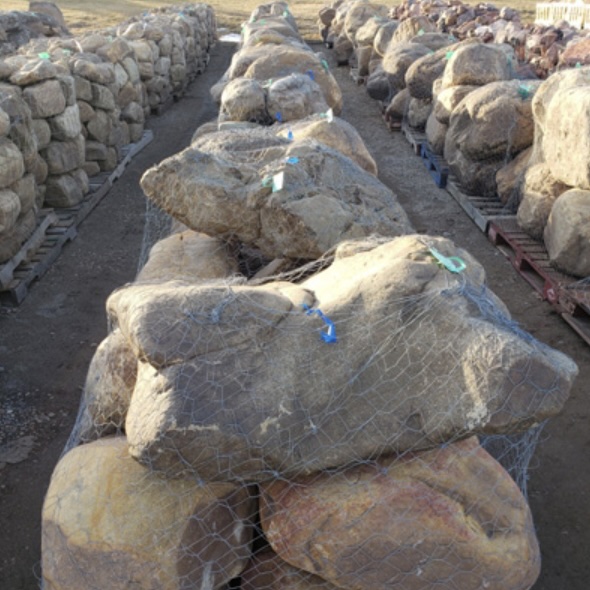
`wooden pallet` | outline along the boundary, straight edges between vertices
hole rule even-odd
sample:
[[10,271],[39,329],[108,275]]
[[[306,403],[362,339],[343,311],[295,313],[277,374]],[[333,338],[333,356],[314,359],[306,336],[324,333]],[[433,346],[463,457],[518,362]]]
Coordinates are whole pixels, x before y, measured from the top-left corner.
[[423,144],[427,144],[427,138],[424,132],[414,128],[410,127],[406,120],[404,119],[401,124],[401,131],[402,133],[410,144],[415,154],[419,156],[421,155],[421,149]]
[[442,157],[437,155],[432,152],[428,143],[426,142],[421,144],[421,150],[420,154],[422,159],[435,183],[440,188],[446,188],[449,172],[446,162]]
[[491,222],[489,227],[488,238],[510,261],[519,274],[529,283],[542,298],[550,303],[562,317],[586,342],[590,345],[590,285],[581,285],[576,279],[553,268],[550,262],[548,253],[543,243],[531,237],[520,228],[515,220],[504,219]]
[[109,172],[104,172],[90,179],[90,191],[81,202],[71,208],[49,209],[41,210],[36,228],[32,235],[23,245],[19,251],[12,259],[0,266],[0,305],[19,306],[27,295],[32,284],[43,276],[59,256],[65,244],[77,237],[77,227],[101,201],[122,173],[134,156],[153,140],[153,133],[147,129],[139,142],[125,146],[122,151],[122,157],[116,169]]
[[446,186],[446,190],[463,209],[481,231],[487,234],[490,223],[496,220],[501,220],[516,221],[516,216],[506,210],[505,205],[496,197],[485,197],[467,194],[463,190],[456,177],[451,173],[449,173]]

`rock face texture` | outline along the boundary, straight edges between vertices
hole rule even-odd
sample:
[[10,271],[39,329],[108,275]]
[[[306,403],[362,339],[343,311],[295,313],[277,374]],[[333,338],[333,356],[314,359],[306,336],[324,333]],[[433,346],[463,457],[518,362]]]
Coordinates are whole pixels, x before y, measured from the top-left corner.
[[[440,289],[448,287],[448,271],[438,268],[430,251],[418,238],[409,235],[378,246],[369,242],[340,246],[332,266],[297,285],[281,282],[255,286],[184,285],[177,282],[130,286],[113,294],[107,303],[112,322],[126,338],[139,362],[138,378],[127,416],[126,428],[132,455],[145,464],[169,474],[194,473],[204,479],[265,479],[276,472],[286,475],[308,473],[387,453],[430,447],[454,437],[475,433],[514,432],[557,412],[564,401],[577,369],[565,356],[522,340],[515,334],[485,321],[460,290],[440,300]],[[447,256],[458,254],[467,264],[470,279],[481,289],[484,271],[466,252],[456,250],[448,241],[438,239],[436,247]],[[339,342],[329,346],[321,335],[322,323],[304,310],[317,308],[334,323]],[[448,346],[431,352],[428,368],[410,361],[432,343],[444,340]],[[335,403],[340,419],[330,419]],[[415,301],[409,309],[406,304],[408,296]],[[446,366],[443,379],[438,367]],[[403,340],[403,349],[394,344]]]
[[[410,231],[410,225],[395,196],[379,181],[340,153],[312,140],[289,141],[263,130],[256,132],[252,131],[208,134],[182,152],[164,161],[144,174],[141,183],[147,196],[174,217],[194,230],[225,237],[232,236],[259,249],[270,258],[285,257],[311,259],[318,257],[344,239],[366,236],[376,232],[382,235],[400,235]],[[263,152],[254,150],[253,140],[266,148]],[[196,162],[200,171],[198,175],[193,174]]]
[[64,590],[74,588],[121,588],[134,586],[165,590],[198,587],[219,587],[240,573],[246,566],[251,529],[244,524],[253,514],[254,504],[246,487],[237,488],[230,484],[216,484],[205,486],[186,480],[164,480],[140,465],[128,455],[125,437],[114,437],[97,441],[72,450],[61,459],[53,475],[43,508],[43,574],[48,590]]
[[261,525],[274,549],[286,562],[322,577],[338,587],[349,589],[387,589],[398,585],[411,590],[436,587],[442,583],[467,588],[487,588],[498,590],[529,588],[535,581],[540,569],[540,556],[528,506],[514,483],[473,438],[437,450],[390,460],[380,460],[375,464],[290,482],[280,481],[262,485]]

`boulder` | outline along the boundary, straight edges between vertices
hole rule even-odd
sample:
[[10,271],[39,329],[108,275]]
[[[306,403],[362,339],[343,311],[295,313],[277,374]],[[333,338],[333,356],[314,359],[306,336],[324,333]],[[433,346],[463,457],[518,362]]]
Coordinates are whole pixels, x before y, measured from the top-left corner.
[[230,81],[225,87],[221,95],[220,120],[239,121],[248,121],[264,123],[269,122],[270,118],[267,109],[265,92],[258,80],[242,78],[238,78]]
[[335,150],[309,139],[294,142],[278,137],[263,128],[259,130],[235,130],[208,134],[188,148],[147,171],[140,182],[148,198],[191,229],[220,237],[232,235],[237,239],[257,248],[271,258],[317,258],[344,239],[378,233],[391,236],[408,233],[410,225],[394,194],[372,175]]
[[436,32],[436,24],[427,17],[428,16],[412,16],[401,21],[395,31],[392,37],[392,44],[406,43],[421,33],[423,34],[432,32]]
[[10,118],[8,114],[0,107],[0,138],[4,137],[9,134],[10,128]]
[[115,98],[111,90],[107,87],[101,84],[91,83],[92,93],[92,97],[89,102],[96,109],[103,109],[109,111],[116,109],[116,103]]
[[481,448],[474,437],[438,449],[385,459],[339,472],[322,474],[293,481],[275,481],[261,486],[261,520],[263,529],[272,547],[282,559],[294,566],[320,576],[340,588],[367,590],[384,590],[396,587],[412,590],[432,590],[443,587],[484,588],[491,590],[520,590],[532,587],[540,572],[540,553],[528,504],[513,480],[491,456]]
[[9,79],[12,84],[23,86],[27,86],[41,82],[50,79],[55,78],[58,72],[56,66],[48,60],[39,59],[37,60],[30,61],[11,75]]
[[21,205],[20,200],[17,194],[11,190],[7,189],[2,189],[0,192],[0,235],[3,235],[13,229],[21,212]]
[[79,203],[83,198],[85,193],[82,186],[77,177],[72,174],[63,174],[56,176],[49,176],[46,181],[46,185],[45,204],[50,207],[63,208],[71,207]]
[[374,100],[385,101],[391,97],[392,91],[389,81],[388,74],[383,69],[380,64],[369,76],[366,82],[366,89],[369,96]]
[[51,141],[47,148],[40,152],[42,157],[47,163],[49,173],[55,175],[64,174],[82,166],[85,160],[85,141],[83,136],[80,135],[73,139],[65,141]]
[[429,49],[422,45],[408,42],[401,43],[393,43],[389,46],[388,50],[383,59],[382,66],[387,75],[392,90],[397,91],[402,90],[406,85],[405,77],[408,69],[414,62],[430,53]]
[[407,88],[395,94],[386,109],[385,114],[387,121],[394,123],[399,123],[405,119],[408,113],[411,97]]
[[314,114],[325,113],[330,108],[326,102],[320,86],[314,81],[314,77],[306,74],[293,73],[288,76],[274,80],[268,89],[268,111],[273,119],[285,122],[303,119]]
[[[109,63],[99,62],[96,63],[87,59],[78,58],[74,60],[72,68],[72,73],[83,78],[85,78],[89,81],[102,85],[110,84],[116,81],[115,71],[113,65]],[[87,100],[84,96],[77,96],[80,98]]]
[[420,99],[432,99],[432,86],[435,80],[441,76],[444,71],[446,64],[445,54],[441,51],[425,55],[412,63],[406,72],[405,79],[405,83],[412,97]]
[[[9,260],[18,253],[23,243],[29,238],[36,228],[37,222],[37,216],[34,209],[30,209],[26,214],[20,216],[15,225],[9,230],[0,234],[0,264]],[[0,210],[2,206],[0,203]]]
[[525,171],[521,189],[522,197],[517,214],[518,223],[527,233],[536,239],[542,240],[544,230],[553,206],[558,197],[570,188],[552,177],[549,167],[545,162],[528,167]]
[[86,140],[85,145],[85,161],[101,161],[107,159],[107,146],[103,143],[92,140]]
[[559,60],[561,68],[574,67],[578,64],[585,65],[590,65],[590,39],[586,38],[582,38],[578,40],[570,42],[560,56]]
[[432,111],[432,101],[429,99],[418,99],[411,96],[408,103],[407,118],[409,126],[418,129],[424,129],[429,116]]
[[49,80],[27,87],[23,90],[23,97],[31,110],[32,118],[45,118],[61,114],[64,110],[66,106],[66,100],[60,84],[57,80]]
[[282,127],[278,133],[281,137],[292,138],[297,141],[307,138],[311,138],[340,152],[355,162],[362,168],[377,177],[377,166],[360,135],[354,127],[343,119],[335,117],[331,120],[323,116],[319,117],[315,116]]
[[437,52],[443,48],[453,49],[451,46],[456,43],[456,39],[451,35],[445,33],[435,32],[421,32],[409,40],[414,43],[419,43],[427,47],[433,52]]
[[[227,479],[259,481],[272,477],[293,477],[388,454],[428,448],[473,433],[496,434],[527,429],[561,410],[577,371],[575,364],[564,355],[510,328],[506,310],[492,293],[484,289],[484,270],[469,254],[440,237],[425,244],[422,236],[407,236],[384,242],[373,240],[341,243],[331,266],[300,283],[270,282],[260,286],[214,282],[193,285],[177,282],[129,286],[115,292],[106,303],[112,327],[120,329],[141,363],[126,422],[131,454],[142,463],[172,476],[187,473],[206,480]],[[437,266],[432,247],[443,256],[459,256],[467,267],[459,276]],[[336,334],[326,325],[325,317],[332,321]]]
[[122,433],[126,416],[137,375],[137,360],[120,331],[114,330],[98,346],[90,364],[86,378],[79,416],[73,434],[77,443],[86,443],[111,434]]
[[20,203],[20,212],[19,217],[21,217],[32,209],[35,205],[36,193],[37,188],[34,175],[32,174],[27,174],[10,186],[10,190],[14,192],[19,197]]
[[384,24],[388,22],[384,17],[374,16],[364,22],[361,27],[358,28],[354,36],[354,41],[355,47],[369,47],[372,51],[375,37],[378,32]]
[[86,127],[88,134],[88,138],[105,144],[109,144],[109,138],[113,129],[113,121],[107,112],[101,109],[94,109],[94,117],[87,123]]
[[343,33],[334,40],[332,49],[334,58],[338,66],[348,65],[354,53],[354,43]]
[[42,563],[44,587],[48,590],[66,590],[97,587],[121,590],[134,586],[159,590],[179,590],[190,587],[218,588],[240,574],[248,561],[251,530],[247,520],[254,514],[255,506],[248,488],[224,483],[205,485],[201,482],[182,479],[164,480],[129,457],[125,437],[110,437],[74,448],[62,457],[54,471],[44,502],[42,520]]
[[388,49],[394,34],[399,25],[399,21],[389,21],[382,25],[379,29],[376,34],[373,42],[373,46],[376,53],[381,56],[385,55]]
[[61,87],[63,92],[66,99],[66,106],[70,107],[75,105],[76,101],[76,85],[73,76],[62,74],[58,74],[57,79]]
[[326,101],[337,116],[342,110],[342,96],[339,86],[329,70],[325,61],[320,60],[318,56],[306,50],[301,50],[291,46],[280,46],[272,51],[268,51],[249,66],[244,75],[247,78],[251,78],[261,81],[272,80],[289,75],[293,73],[312,74],[315,82],[321,87]]
[[63,113],[47,120],[51,129],[51,137],[55,140],[65,141],[69,139],[73,139],[80,135],[82,129],[81,126],[79,109],[77,103],[72,106],[66,107]]
[[51,140],[51,127],[46,119],[33,119],[32,122],[34,133],[37,140],[38,149],[41,150],[47,147]]
[[271,550],[267,549],[254,555],[241,576],[241,590],[338,590],[336,586],[319,577],[291,565],[279,557]]
[[522,185],[529,163],[530,158],[532,151],[532,147],[526,149],[521,152],[512,160],[499,169],[496,174],[497,196],[503,204],[507,205],[510,210],[515,211],[521,201],[522,195]]
[[354,2],[346,13],[343,30],[345,34],[352,43],[357,44],[356,37],[358,31],[367,21],[371,21],[375,22],[375,17],[380,18],[385,18],[389,9],[384,5],[377,4],[363,1]]
[[429,146],[434,154],[438,155],[442,155],[444,151],[444,146],[446,134],[449,126],[439,122],[437,118],[435,117],[434,112],[431,112],[426,122],[425,131]]
[[213,279],[223,279],[238,273],[238,267],[236,261],[231,257],[230,250],[225,242],[191,230],[186,230],[171,235],[159,241],[151,248],[148,259],[136,278],[136,283],[158,281],[181,280],[188,282],[200,282]]
[[442,88],[469,85],[482,86],[496,81],[510,80],[512,63],[503,50],[492,44],[474,43],[467,43],[460,46],[449,55],[446,67],[443,75]]
[[469,94],[480,87],[477,86],[466,85],[468,86],[454,86],[440,91],[436,96],[434,103],[434,112],[439,122],[448,125],[450,121],[451,115],[458,104]]
[[23,176],[25,169],[22,153],[15,144],[9,139],[4,137],[0,139],[0,189],[7,187]]
[[590,276],[590,203],[590,191],[575,188],[562,193],[555,202],[551,210],[544,232],[544,240],[551,263],[559,269],[569,274],[583,278]]
[[542,147],[544,155],[552,175],[556,179],[567,185],[583,189],[590,189],[590,83],[586,85],[561,89],[556,92],[549,104],[544,124],[544,132],[542,140]]

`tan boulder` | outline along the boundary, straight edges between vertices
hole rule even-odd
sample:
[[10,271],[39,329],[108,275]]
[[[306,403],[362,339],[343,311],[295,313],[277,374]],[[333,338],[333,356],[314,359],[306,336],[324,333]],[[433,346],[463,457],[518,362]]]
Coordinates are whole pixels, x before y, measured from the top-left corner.
[[9,139],[4,137],[0,139],[0,188],[4,188],[9,186],[23,176],[25,169],[22,153],[15,144]]
[[362,168],[374,175],[377,176],[377,166],[360,135],[354,127],[343,119],[335,117],[331,120],[325,116],[320,117],[315,116],[282,127],[278,133],[281,137],[292,138],[296,141],[306,138],[311,138],[332,148],[339,151],[354,161]]
[[588,190],[590,186],[590,83],[586,85],[560,89],[554,95],[547,108],[542,145],[543,154],[553,177],[567,185]]
[[255,506],[248,488],[225,484],[204,485],[193,480],[178,479],[166,480],[134,461],[127,452],[127,443],[125,437],[111,437],[74,448],[61,458],[54,472],[44,501],[42,521],[42,564],[44,588],[48,590],[64,590],[98,588],[121,590],[134,586],[156,590],[181,590],[189,587],[218,588],[242,572],[248,560],[251,529],[247,520],[254,514]]
[[531,166],[525,171],[521,188],[522,196],[517,214],[518,223],[528,234],[537,239],[542,240],[544,230],[553,206],[558,196],[571,188],[553,178],[547,164],[542,163]]
[[118,330],[113,330],[101,343],[97,348],[89,367],[86,378],[79,417],[72,435],[77,443],[86,443],[111,434],[120,433],[124,430],[124,424],[136,379],[138,362],[127,342]]
[[544,233],[544,239],[551,263],[561,270],[572,275],[583,278],[590,276],[590,190],[570,189],[559,196],[552,207]]
[[[35,210],[31,209],[25,214],[20,216],[13,227],[9,230],[0,234],[0,264],[10,260],[20,249],[22,244],[31,236],[37,225],[37,216]],[[0,203],[0,208],[3,206]]]
[[268,122],[269,116],[267,109],[265,92],[260,83],[256,80],[242,78],[238,78],[228,82],[221,95],[220,118],[223,121],[248,121],[264,123]]
[[382,66],[388,77],[392,90],[397,91],[404,89],[406,86],[405,76],[410,66],[422,57],[429,55],[430,51],[428,48],[420,44],[405,42],[401,43],[391,43],[383,59]]
[[389,9],[384,5],[368,2],[362,0],[353,3],[347,12],[344,21],[344,32],[350,41],[355,45],[357,32],[369,21],[375,22],[375,18],[386,18]]
[[[388,241],[372,240],[341,243],[331,266],[298,284],[284,282],[189,285],[174,281],[157,285],[133,285],[117,291],[107,301],[111,325],[119,327],[141,363],[125,427],[133,456],[143,463],[171,475],[188,471],[208,480],[224,478],[265,479],[277,473],[288,477],[346,464],[387,453],[427,448],[468,433],[502,433],[523,430],[560,411],[578,369],[566,356],[489,319],[508,316],[505,308],[493,294],[484,290],[484,269],[467,253],[446,240],[407,236]],[[459,256],[466,269],[457,275],[437,265],[431,247],[444,256]],[[323,312],[307,314],[304,305]],[[486,316],[480,314],[482,297],[485,302]]]
[[518,154],[515,158],[499,169],[496,175],[497,195],[501,202],[508,206],[510,210],[514,211],[520,204],[522,197],[522,186],[529,164],[530,157],[532,152],[532,147],[529,147]]
[[447,125],[449,124],[452,113],[459,103],[470,93],[478,88],[478,86],[455,86],[445,89],[441,89],[439,93],[437,93],[434,102],[434,112],[439,122]]
[[307,74],[294,73],[273,81],[268,88],[267,109],[272,118],[282,122],[299,120],[318,113],[325,113],[329,108],[320,87],[315,81],[315,76]]
[[20,200],[17,194],[11,190],[5,189],[0,190],[0,235],[9,232],[14,227],[21,212],[21,205]]
[[469,589],[520,590],[532,587],[540,572],[540,553],[529,508],[518,487],[498,463],[480,447],[475,437],[424,453],[410,453],[399,458],[379,459],[372,463],[329,474],[321,474],[292,482],[278,481],[261,485],[261,523],[267,538],[278,555],[291,564],[326,579],[340,588],[351,590],[384,590],[397,587],[407,590],[435,590],[446,586]]
[[424,33],[436,32],[436,24],[426,16],[422,15],[423,16],[412,16],[401,21],[395,31],[392,37],[392,44],[409,42],[421,32]]
[[431,112],[426,122],[425,131],[429,146],[430,146],[434,154],[441,155],[443,154],[446,134],[449,126],[442,123],[435,117],[434,112]]
[[342,107],[342,93],[336,81],[326,66],[318,56],[307,50],[301,50],[291,46],[278,46],[272,51],[268,51],[263,55],[255,60],[248,68],[244,74],[245,78],[252,78],[262,81],[272,80],[296,73],[307,74],[311,72],[315,81],[321,88],[325,99],[336,115],[340,114]]

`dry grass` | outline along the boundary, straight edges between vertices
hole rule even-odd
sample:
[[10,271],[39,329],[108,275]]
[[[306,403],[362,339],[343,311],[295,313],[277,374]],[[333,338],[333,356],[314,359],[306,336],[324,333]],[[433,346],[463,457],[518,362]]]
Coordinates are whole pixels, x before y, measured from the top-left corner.
[[[116,24],[129,17],[160,6],[178,4],[178,1],[170,0],[57,0],[69,27],[74,33],[84,30],[95,29]],[[214,0],[209,2],[215,10],[220,27],[226,27],[235,32],[239,32],[241,23],[246,20],[253,9],[266,0]],[[289,3],[291,10],[296,18],[302,33],[306,39],[319,39],[316,23],[318,10],[328,2],[324,0],[308,0],[300,2],[293,0]],[[534,0],[510,0],[510,6],[521,11],[526,22],[534,19],[535,5]],[[1,0],[0,9],[5,10],[28,10],[28,0]],[[391,2],[391,6],[395,6],[399,2]],[[499,7],[504,4],[497,3]]]

